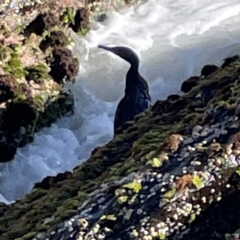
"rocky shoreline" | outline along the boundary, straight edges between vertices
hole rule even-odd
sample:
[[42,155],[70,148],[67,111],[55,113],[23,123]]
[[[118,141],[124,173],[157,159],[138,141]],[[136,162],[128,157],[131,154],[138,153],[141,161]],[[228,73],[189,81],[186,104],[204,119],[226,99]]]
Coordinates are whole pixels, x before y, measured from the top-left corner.
[[[240,74],[240,60],[238,56],[227,59],[221,67],[205,66],[200,76],[194,76],[184,82],[182,86],[183,95],[170,95],[167,100],[157,102],[152,108],[137,116],[134,120],[123,125],[114,139],[102,147],[94,150],[90,158],[71,172],[60,173],[55,177],[48,177],[36,184],[33,190],[25,198],[10,205],[0,204],[0,240],[87,239],[137,239],[149,240],[166,239],[225,239],[230,240],[239,239],[240,191],[240,167],[240,134],[239,130],[240,104],[239,100]],[[73,81],[78,72],[78,60],[73,56],[69,47],[73,42],[73,33],[83,34],[87,31],[92,9],[89,13],[89,7],[96,8],[97,4],[89,3],[88,8],[79,1],[60,1],[44,2],[36,1],[31,5],[23,6],[20,11],[24,14],[19,18],[19,12],[15,13],[7,5],[0,8],[0,13],[3,17],[0,21],[1,30],[0,45],[1,49],[0,66],[0,161],[8,161],[12,159],[17,147],[21,147],[33,140],[34,133],[43,127],[48,126],[60,116],[73,111],[73,96],[64,90],[65,81]],[[97,18],[103,17],[102,12],[95,9]],[[15,17],[20,21],[17,25],[11,20]],[[127,3],[117,2],[116,8]],[[104,6],[111,5],[106,1]],[[41,8],[41,13],[35,10]]]
[[181,96],[171,94],[166,101],[159,101],[150,109],[143,114],[135,117],[134,121],[124,124],[115,139],[104,146],[93,151],[91,157],[84,163],[74,169],[73,173],[68,172],[59,174],[55,177],[49,177],[36,185],[32,192],[23,199],[9,206],[2,204],[0,208],[0,233],[3,239],[130,239],[226,239],[233,239],[231,234],[239,228],[239,165],[240,161],[239,156],[240,137],[239,132],[239,113],[240,59],[235,57],[224,68],[218,68],[208,76],[199,78],[196,87],[189,87],[188,92]]
[[23,6],[15,13],[17,6],[10,8],[6,7],[1,9],[0,32],[0,46],[1,50],[0,65],[0,162],[5,162],[11,160],[15,154],[18,147],[22,147],[33,140],[34,133],[56,121],[56,119],[69,112],[73,111],[74,101],[72,94],[64,89],[65,82],[74,80],[78,73],[79,67],[79,63],[78,59],[74,57],[69,47],[73,40],[68,34],[66,28],[76,32],[87,31],[89,18],[88,20],[87,10],[79,5],[75,5],[75,7],[59,6],[54,8],[54,5],[46,4],[39,4],[35,2],[30,5]]

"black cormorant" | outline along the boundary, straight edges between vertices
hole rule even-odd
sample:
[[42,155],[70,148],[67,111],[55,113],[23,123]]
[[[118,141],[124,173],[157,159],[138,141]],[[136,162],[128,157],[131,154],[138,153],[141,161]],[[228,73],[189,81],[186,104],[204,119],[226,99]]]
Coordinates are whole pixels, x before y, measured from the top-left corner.
[[126,122],[132,120],[133,120],[134,116],[142,112],[150,107],[151,101],[151,97],[150,97],[148,84],[144,78],[140,75],[138,71],[139,63],[139,59],[136,53],[132,49],[125,47],[110,47],[99,45],[98,48],[101,48],[111,52],[117,55],[131,64],[130,68],[127,73],[126,78],[125,94],[119,103],[115,114],[114,125],[114,135],[116,132],[116,130]]

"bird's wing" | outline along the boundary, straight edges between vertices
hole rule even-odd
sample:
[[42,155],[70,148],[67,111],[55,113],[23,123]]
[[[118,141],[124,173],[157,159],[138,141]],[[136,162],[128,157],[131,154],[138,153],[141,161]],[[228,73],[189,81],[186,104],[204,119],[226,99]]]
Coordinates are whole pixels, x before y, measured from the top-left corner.
[[145,95],[143,96],[151,102],[151,97],[149,93],[149,87],[147,82],[140,74],[139,77],[140,89],[142,93],[143,94]]
[[114,132],[121,126],[126,122],[133,119],[133,118],[135,114],[133,106],[131,106],[132,102],[125,96],[126,97],[122,98],[117,107],[116,114],[115,112],[114,125]]

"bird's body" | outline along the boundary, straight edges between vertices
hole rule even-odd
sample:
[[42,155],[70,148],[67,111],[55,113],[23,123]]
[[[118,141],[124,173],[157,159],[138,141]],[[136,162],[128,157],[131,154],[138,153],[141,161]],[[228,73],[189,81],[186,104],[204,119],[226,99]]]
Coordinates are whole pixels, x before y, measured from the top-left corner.
[[113,48],[100,45],[97,47],[110,51],[114,53],[125,60],[130,63],[131,66],[127,73],[126,78],[125,95],[120,101],[117,107],[114,120],[114,134],[116,133],[117,129],[123,125],[127,121],[133,120],[134,116],[146,110],[150,106],[151,102],[151,98],[149,92],[149,88],[147,83],[145,79],[138,73],[139,60],[136,54],[130,48],[122,47],[113,47]]

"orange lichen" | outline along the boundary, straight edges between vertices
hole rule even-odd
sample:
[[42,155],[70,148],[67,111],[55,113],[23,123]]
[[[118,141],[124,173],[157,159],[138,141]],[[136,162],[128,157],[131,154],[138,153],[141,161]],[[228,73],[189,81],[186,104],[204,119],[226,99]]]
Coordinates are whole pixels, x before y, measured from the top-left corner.
[[181,191],[187,188],[191,185],[193,180],[193,176],[189,174],[185,174],[187,175],[182,175],[184,176],[180,177],[176,184],[176,189],[179,191]]

